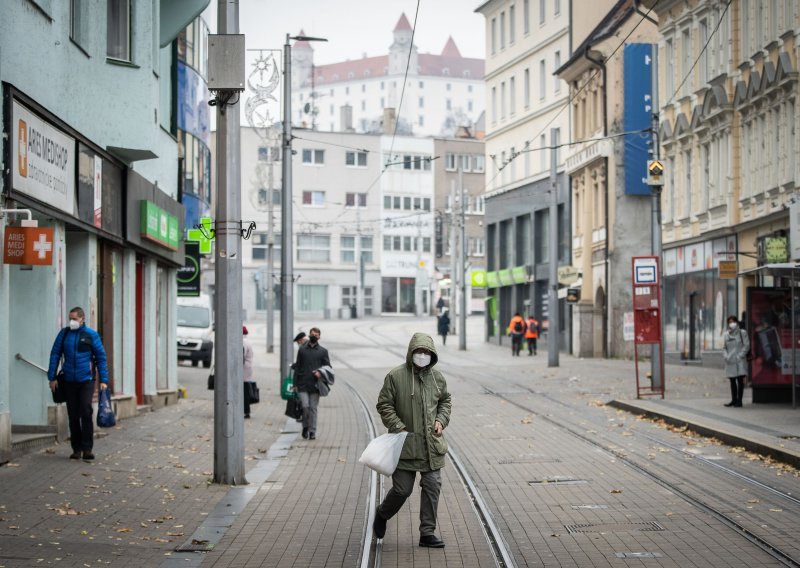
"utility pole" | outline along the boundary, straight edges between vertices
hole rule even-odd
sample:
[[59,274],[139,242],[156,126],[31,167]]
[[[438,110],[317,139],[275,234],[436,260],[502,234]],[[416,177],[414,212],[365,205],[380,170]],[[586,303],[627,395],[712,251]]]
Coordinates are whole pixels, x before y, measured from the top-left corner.
[[[652,155],[654,160],[660,160],[659,121],[658,71],[658,46],[653,43],[651,55],[651,93],[652,115]],[[659,271],[661,271],[662,247],[661,220],[661,186],[653,184],[651,188],[651,245],[652,255],[659,258]],[[651,346],[651,385],[653,389],[661,389],[663,385],[663,341]],[[660,296],[663,300],[663,279],[659,274]],[[661,327],[661,336],[663,339],[663,307],[659,306],[662,310]],[[674,171],[669,174],[674,176]]]
[[466,244],[466,192],[463,181],[463,156],[459,161],[459,171],[460,203],[460,229],[459,266],[459,350],[464,351],[467,349],[466,344],[466,308],[467,304],[466,299],[466,265],[468,258],[468,252]]
[[[216,241],[215,279],[216,283],[215,373],[214,408],[214,482],[222,484],[238,485],[246,484],[244,461],[242,354],[242,276],[240,220],[241,210],[240,115],[239,103],[229,104],[225,98],[217,101],[217,199],[215,233]],[[235,35],[239,33],[239,0],[217,0],[219,34]]]
[[[274,353],[274,347],[274,237],[274,162],[275,158],[274,151],[275,146],[269,145],[269,162],[268,185],[269,190],[268,201],[268,219],[267,252],[266,296],[266,343],[267,353]],[[270,141],[274,140],[270,137]]]
[[359,198],[360,194],[356,192],[355,197],[356,219],[355,254],[356,268],[356,289],[355,302],[356,310],[355,317],[358,318],[363,314],[362,308],[363,290],[364,283],[362,278],[363,262],[361,247],[360,210]]
[[457,248],[455,214],[456,195],[455,182],[451,180],[450,203],[450,222],[449,226],[450,258],[451,265],[450,276],[450,311],[450,334],[455,334],[456,324],[455,318],[456,312],[457,286]]
[[560,319],[558,297],[558,278],[557,274],[558,262],[558,193],[557,170],[558,163],[557,154],[557,129],[553,128],[550,132],[551,144],[551,169],[550,174],[551,196],[549,211],[549,259],[550,263],[549,270],[549,311],[548,334],[548,367],[559,367],[559,323]]

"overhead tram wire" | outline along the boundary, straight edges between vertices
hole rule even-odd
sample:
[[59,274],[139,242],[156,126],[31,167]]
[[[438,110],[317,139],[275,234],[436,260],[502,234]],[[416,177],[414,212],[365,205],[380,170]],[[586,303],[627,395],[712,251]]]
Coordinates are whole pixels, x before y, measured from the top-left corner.
[[342,148],[367,153],[371,153],[371,149],[355,147],[331,142],[323,140],[314,139],[308,138],[304,138],[300,136],[292,135],[292,140],[302,140],[314,143],[319,144]]
[[[593,73],[589,78],[576,92],[571,95],[567,101],[542,128],[535,136],[525,142],[525,147],[530,146],[531,142],[540,137],[562,112],[570,106],[574,100],[591,82],[601,71],[596,68]],[[604,63],[611,59],[624,45],[624,44],[656,7],[661,0],[656,0],[655,2],[642,17],[611,53],[610,55],[603,60]],[[509,164],[518,156],[523,152],[519,151],[512,156],[499,168],[495,174],[484,186],[484,194],[490,186],[503,170]],[[543,151],[547,147],[542,147],[538,149]]]

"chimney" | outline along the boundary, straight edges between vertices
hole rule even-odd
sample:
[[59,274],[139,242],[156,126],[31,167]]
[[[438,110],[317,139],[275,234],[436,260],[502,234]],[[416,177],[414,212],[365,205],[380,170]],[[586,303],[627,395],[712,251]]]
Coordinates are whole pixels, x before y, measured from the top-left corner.
[[383,130],[384,134],[388,135],[392,135],[394,133],[396,118],[395,109],[390,107],[388,108],[384,108],[383,113]]
[[352,123],[353,119],[352,106],[348,104],[340,107],[340,130],[343,132],[352,132],[354,131]]

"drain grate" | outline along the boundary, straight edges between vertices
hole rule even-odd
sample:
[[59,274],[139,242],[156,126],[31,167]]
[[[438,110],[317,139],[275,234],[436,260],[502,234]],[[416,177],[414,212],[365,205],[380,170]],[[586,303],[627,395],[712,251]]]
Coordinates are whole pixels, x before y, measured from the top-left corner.
[[589,510],[601,509],[605,509],[609,508],[605,505],[591,505],[588,504],[584,505],[573,505],[571,508],[575,510]]
[[175,552],[209,552],[213,550],[214,545],[207,540],[192,539],[177,547],[176,546]]
[[659,553],[655,552],[618,552],[614,554],[618,558],[660,558],[663,556]]
[[533,480],[528,482],[529,485],[534,487],[550,485],[583,485],[588,484],[588,480],[574,478],[566,476],[556,476],[537,480]]
[[655,521],[648,522],[608,523],[592,523],[565,525],[565,527],[570,534],[581,533],[621,532],[665,531],[665,529]]

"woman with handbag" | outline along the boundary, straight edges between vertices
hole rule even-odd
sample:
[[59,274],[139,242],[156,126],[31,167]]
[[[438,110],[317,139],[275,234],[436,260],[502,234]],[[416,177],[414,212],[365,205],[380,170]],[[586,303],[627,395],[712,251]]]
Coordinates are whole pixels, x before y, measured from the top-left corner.
[[750,342],[745,330],[740,328],[736,315],[730,315],[727,319],[728,329],[723,333],[725,367],[726,375],[730,381],[731,395],[731,401],[723,406],[730,407],[742,407],[744,380],[747,374],[747,357],[750,347]]

